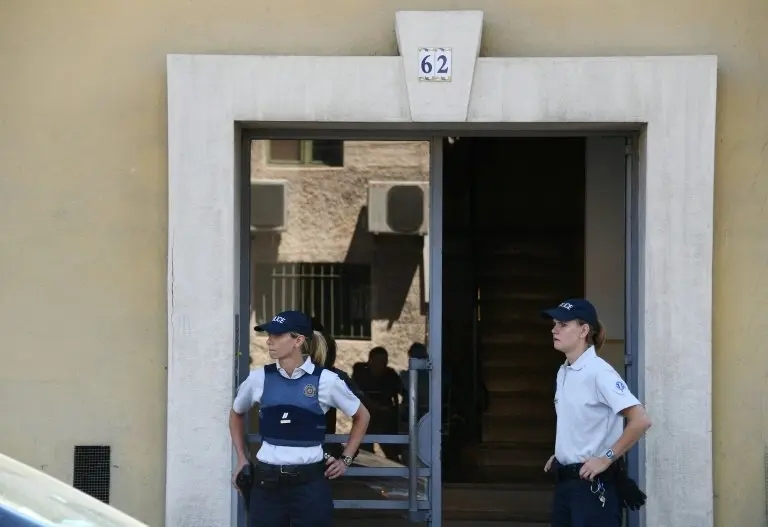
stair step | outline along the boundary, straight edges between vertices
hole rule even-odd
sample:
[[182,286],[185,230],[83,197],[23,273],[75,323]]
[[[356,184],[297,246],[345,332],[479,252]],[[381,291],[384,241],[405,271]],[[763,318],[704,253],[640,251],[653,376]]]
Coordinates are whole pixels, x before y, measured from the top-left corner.
[[486,381],[496,381],[505,382],[520,378],[534,379],[538,382],[548,384],[553,388],[557,369],[552,363],[537,363],[532,360],[527,364],[507,365],[493,364],[489,364],[483,360],[483,374]]
[[445,520],[442,524],[446,527],[501,527],[502,525],[505,527],[548,527],[551,525],[550,520],[544,520],[535,522],[525,521],[521,522],[505,520],[491,520],[487,521],[467,520]]
[[551,344],[541,345],[521,345],[509,346],[502,344],[492,344],[484,343],[480,350],[480,356],[483,363],[487,365],[493,364],[499,366],[505,365],[514,366],[540,366],[555,367],[555,371],[564,361],[564,356],[558,351],[553,348]]
[[511,289],[493,289],[489,288],[485,291],[481,290],[480,304],[481,310],[490,303],[524,302],[529,304],[528,309],[536,311],[537,315],[541,316],[541,310],[550,308],[559,304],[564,299],[560,294],[543,292],[523,292]]
[[553,348],[553,343],[552,338],[549,333],[549,328],[541,328],[529,327],[521,330],[513,327],[509,322],[486,322],[484,320],[482,325],[478,327],[480,334],[480,341],[481,345],[485,343],[493,343],[502,342],[514,344],[522,343],[539,346],[548,346],[551,351]]
[[550,242],[546,243],[528,243],[515,241],[513,243],[484,246],[481,245],[477,250],[481,260],[509,258],[532,258],[558,260],[564,257],[565,249],[558,244]]
[[502,516],[511,520],[526,521],[534,520],[538,521],[548,519],[553,491],[551,484],[494,484],[473,483],[469,484],[446,484],[443,488],[443,510],[446,517],[456,518],[468,514],[491,514],[495,516]]
[[481,283],[489,284],[494,279],[500,279],[511,278],[522,279],[529,278],[533,280],[550,280],[549,285],[561,285],[565,288],[574,281],[567,279],[570,277],[564,275],[562,262],[558,260],[538,260],[535,265],[530,262],[510,260],[511,259],[503,258],[491,263],[486,263],[480,266],[478,270],[478,278]]
[[552,325],[551,321],[539,316],[541,313],[535,313],[536,316],[523,317],[519,312],[503,309],[496,309],[494,310],[481,310],[481,319],[480,326],[484,332],[493,332],[497,330],[503,330],[504,333],[512,333],[516,332],[529,334],[544,335],[548,338],[551,338],[551,329]]
[[[539,484],[518,484],[474,483],[443,484],[443,525],[458,527],[542,527],[549,524],[553,489],[551,483]],[[409,524],[406,511],[344,509],[334,511],[334,525],[349,527],[357,526],[364,522],[366,527],[404,527],[417,524]]]
[[[482,320],[484,316],[494,317],[502,314],[505,316],[513,317],[533,323],[540,323],[547,320],[542,317],[542,311],[556,306],[563,300],[563,296],[567,297],[572,295],[557,296],[536,298],[521,297],[521,295],[502,295],[503,291],[481,294],[480,301],[480,315]],[[541,328],[548,332],[549,328]]]
[[520,418],[536,418],[555,415],[554,405],[553,401],[554,397],[554,392],[550,395],[542,395],[534,397],[521,397],[516,394],[508,394],[496,392],[489,399],[489,403],[488,408],[483,417]]
[[512,379],[516,377],[535,377],[539,380],[549,384],[554,390],[554,385],[556,376],[561,364],[552,362],[545,364],[537,364],[532,360],[526,364],[526,360],[519,357],[511,357],[509,358],[494,358],[483,361],[482,370],[484,379],[499,377],[506,379]]
[[[448,519],[444,518],[441,524],[444,527],[550,527],[550,520],[538,521],[512,521],[505,519],[498,520],[456,519]],[[363,519],[365,527],[427,527],[428,523],[410,523],[406,514],[401,514],[401,517],[396,519],[385,519],[371,518],[369,515],[359,519],[334,519],[334,525],[337,527],[359,527]]]
[[553,306],[536,305],[532,308],[529,304],[525,309],[516,310],[508,308],[503,301],[493,301],[485,299],[481,307],[481,325],[487,321],[492,322],[500,322],[524,324],[530,327],[534,327],[539,328],[543,331],[550,331],[551,322],[541,316],[541,310],[546,309]]
[[490,376],[485,379],[485,386],[490,392],[513,393],[544,394],[549,394],[553,395],[555,381],[554,377],[546,378],[539,376],[532,377],[528,376],[515,376],[500,375],[496,376]]
[[[509,525],[509,522],[528,522],[533,520],[541,523],[549,521],[551,515],[550,511],[543,511],[535,513],[509,512],[505,511],[501,512],[485,511],[469,511],[453,512],[443,511],[444,519],[450,521],[463,521],[467,522],[481,520],[487,522],[496,522],[498,526],[500,521],[505,525]],[[471,524],[476,526],[476,523]]]
[[490,441],[496,442],[507,441],[523,441],[540,444],[542,447],[554,444],[556,432],[556,428],[548,429],[522,430],[516,427],[490,426],[483,429],[482,434],[482,438],[483,442]]
[[548,347],[524,346],[510,346],[494,345],[492,346],[484,346],[480,351],[480,359],[482,364],[487,367],[491,367],[509,369],[511,374],[515,375],[514,368],[520,368],[522,372],[527,368],[539,369],[543,371],[547,371],[554,377],[565,360],[564,356],[558,351]]
[[548,458],[552,455],[553,445],[547,445],[532,443],[482,443],[474,454],[476,458],[478,465],[483,466],[495,465],[501,467],[532,467],[542,469]]
[[[482,306],[495,305],[496,309],[507,311],[511,313],[515,311],[525,314],[535,315],[536,317],[541,318],[541,310],[550,308],[556,306],[564,299],[560,296],[540,294],[522,294],[518,293],[514,290],[502,290],[489,283],[484,289],[480,289],[480,293],[479,298]],[[499,296],[498,293],[507,293],[507,296]]]
[[551,476],[544,472],[542,467],[502,467],[494,465],[476,467],[474,471],[474,480],[477,482],[494,483],[492,482],[508,483],[515,482],[528,485],[533,484],[543,484],[551,481]]
[[528,404],[537,401],[551,405],[554,397],[555,387],[556,369],[552,368],[532,367],[506,367],[502,368],[487,366],[483,366],[483,382],[486,389],[501,399],[500,403],[506,407],[511,407]]
[[538,346],[542,347],[548,345],[552,348],[552,339],[550,335],[542,335],[511,332],[499,332],[493,333],[484,331],[480,338],[480,342],[482,347],[489,345],[519,345]]
[[549,270],[540,266],[535,270],[521,266],[517,266],[513,264],[511,273],[508,269],[495,269],[491,271],[480,269],[477,276],[477,284],[480,290],[482,299],[483,293],[494,290],[516,291],[522,293],[546,294],[550,296],[558,296],[569,293],[572,280],[568,280],[554,269]]
[[526,441],[525,437],[534,437],[538,434],[548,433],[551,441],[554,441],[556,426],[556,415],[553,409],[550,408],[547,412],[529,417],[510,416],[495,414],[484,414],[482,418],[483,426],[483,430],[514,429],[530,434],[521,439],[501,439],[503,442],[516,441]]
[[545,445],[554,443],[556,427],[553,425],[547,428],[543,427],[536,427],[529,429],[520,426],[513,423],[505,424],[507,423],[491,423],[483,427],[483,442],[490,441],[523,441]]
[[[501,414],[483,414],[482,419],[484,428],[491,428],[506,427],[532,431],[543,429],[554,431],[556,423],[556,414],[550,402],[550,408],[546,411],[530,417],[515,416],[513,417]],[[514,440],[515,441],[526,441],[524,440]],[[554,434],[551,439],[554,440]],[[506,442],[513,440],[504,440]]]

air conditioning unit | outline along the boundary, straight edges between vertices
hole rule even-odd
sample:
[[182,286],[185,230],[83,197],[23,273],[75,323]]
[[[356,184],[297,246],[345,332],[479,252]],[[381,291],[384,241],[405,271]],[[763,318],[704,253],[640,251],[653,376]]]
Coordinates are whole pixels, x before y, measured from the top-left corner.
[[428,231],[429,209],[429,187],[427,182],[417,181],[373,181],[369,183],[368,208],[368,224],[369,232],[376,234],[392,234],[425,235]]
[[282,231],[286,228],[287,180],[251,180],[250,227],[251,232],[274,231]]

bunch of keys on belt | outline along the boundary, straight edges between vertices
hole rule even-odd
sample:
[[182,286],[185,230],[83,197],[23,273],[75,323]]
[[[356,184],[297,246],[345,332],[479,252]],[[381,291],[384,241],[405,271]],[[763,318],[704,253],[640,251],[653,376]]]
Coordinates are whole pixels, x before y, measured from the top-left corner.
[[[598,498],[601,503],[601,506],[604,508],[606,501],[604,494],[605,490],[603,483],[598,479],[592,483],[590,487],[590,491],[594,494],[598,494]],[[598,486],[595,488],[595,484]]]

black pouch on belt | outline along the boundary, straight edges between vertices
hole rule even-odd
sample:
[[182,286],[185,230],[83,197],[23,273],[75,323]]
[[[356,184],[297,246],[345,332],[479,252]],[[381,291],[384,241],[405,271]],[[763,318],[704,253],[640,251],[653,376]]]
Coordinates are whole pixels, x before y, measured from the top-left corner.
[[616,478],[616,486],[619,498],[623,506],[630,510],[638,510],[645,504],[647,496],[638,486],[634,480],[629,477],[625,458],[622,457],[616,461],[617,468],[615,476]]

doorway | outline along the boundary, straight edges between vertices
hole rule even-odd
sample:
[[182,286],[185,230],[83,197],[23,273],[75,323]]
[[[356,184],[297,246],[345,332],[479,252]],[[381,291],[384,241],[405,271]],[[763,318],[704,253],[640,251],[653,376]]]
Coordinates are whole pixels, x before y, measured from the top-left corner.
[[[552,349],[548,327],[538,312],[572,296],[591,296],[597,291],[591,276],[624,275],[623,257],[608,271],[594,269],[594,225],[611,221],[622,229],[624,207],[592,207],[596,193],[603,200],[623,200],[623,187],[605,183],[624,180],[624,139],[614,137],[608,148],[596,149],[603,139],[580,137],[468,137],[423,141],[380,141],[246,138],[243,160],[251,175],[243,180],[243,194],[244,251],[251,254],[241,271],[243,284],[250,282],[251,305],[243,304],[242,361],[249,356],[263,362],[250,328],[258,318],[280,310],[286,302],[314,312],[337,340],[341,362],[354,349],[362,361],[373,337],[383,343],[402,330],[400,315],[420,306],[423,325],[419,333],[426,341],[431,315],[439,312],[442,344],[430,344],[430,353],[442,357],[441,369],[418,373],[421,382],[428,374],[443,392],[441,423],[425,418],[428,435],[442,438],[442,476],[419,459],[418,507],[429,512],[439,502],[445,522],[548,522],[552,486],[540,468],[554,449],[555,424],[552,384],[562,358]],[[340,525],[376,520],[387,526],[409,525],[409,460],[364,454],[348,476],[334,485]],[[360,264],[371,266],[372,285],[378,280],[388,287],[368,288],[369,321],[349,326],[355,334],[338,333],[347,326],[336,324],[347,312],[324,309],[349,295],[331,283]],[[407,183],[428,189],[432,203],[427,202],[420,226],[410,234],[397,233],[399,218],[386,216],[399,207],[382,207],[381,218],[372,218],[368,208],[384,206],[371,200]],[[318,209],[303,217],[289,206],[306,201],[304,193],[347,208],[335,207],[336,218],[346,218],[351,236],[317,238],[311,230],[331,231]],[[442,251],[442,302],[429,306],[430,248]],[[376,324],[399,275],[411,304],[401,304],[388,316],[389,326]],[[301,247],[305,257],[311,240],[323,260],[335,250],[342,263],[297,264],[291,252]],[[600,255],[624,252],[623,238],[610,237],[601,229]],[[398,436],[379,437],[407,450],[410,430],[407,422]],[[624,296],[612,288],[607,300],[623,308]],[[389,183],[375,181],[384,168],[389,175],[402,172]],[[343,154],[327,159],[319,156],[332,145]],[[613,216],[595,218],[591,210],[609,210]],[[346,191],[345,203],[334,201],[339,190]],[[354,195],[349,193],[357,178],[363,183]],[[250,365],[243,362],[239,376],[246,375]],[[373,303],[376,290],[387,295]],[[429,399],[424,414],[435,409]],[[257,447],[257,427],[250,438]],[[431,243],[424,233],[438,235]],[[334,296],[311,295],[314,290]],[[370,221],[387,223],[376,228]]]
[[[449,388],[448,402],[450,428],[444,443],[445,506],[456,515],[486,520],[548,521],[551,484],[541,467],[554,450],[555,416],[552,400],[554,379],[562,357],[552,349],[548,323],[539,316],[540,311],[570,297],[584,297],[586,157],[586,139],[582,137],[547,138],[516,137],[494,138],[463,137],[447,139],[444,144],[443,332],[444,382]],[[459,509],[473,503],[473,511]],[[494,494],[494,500],[479,499]]]

